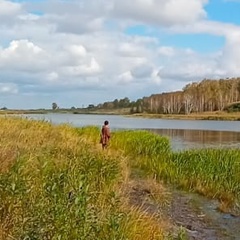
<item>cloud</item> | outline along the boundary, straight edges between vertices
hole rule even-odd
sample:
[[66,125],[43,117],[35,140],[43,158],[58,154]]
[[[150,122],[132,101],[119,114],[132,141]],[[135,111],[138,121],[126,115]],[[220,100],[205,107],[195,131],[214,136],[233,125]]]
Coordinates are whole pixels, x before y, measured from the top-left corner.
[[0,19],[4,17],[11,17],[17,14],[21,11],[21,4],[12,2],[10,1],[0,0]]
[[161,26],[182,25],[189,24],[187,23],[195,22],[200,19],[204,18],[208,15],[204,9],[204,5],[209,1],[203,0],[156,0],[134,0],[130,1],[126,0],[118,1],[119,0],[114,0],[113,7],[113,13],[122,18],[126,18],[137,21],[143,23],[148,23],[157,25]]
[[92,16],[88,16],[83,14],[80,15],[79,14],[75,15],[68,15],[60,16],[60,17],[55,15],[53,16],[49,16],[48,19],[49,22],[55,23],[56,29],[56,31],[61,32],[68,33],[82,34],[86,32],[92,32],[100,30],[103,28],[104,20],[103,18],[92,18]]
[[[215,64],[216,72],[221,72],[225,76],[231,76],[240,74],[239,67],[239,63],[240,49],[239,45],[240,33],[240,26],[232,24],[213,21],[199,21],[199,22],[192,24],[184,26],[179,27],[172,27],[171,30],[176,33],[201,33],[214,35],[219,36],[224,36],[226,43],[222,49],[220,54],[218,54],[215,60]],[[206,75],[210,73],[207,70]]]
[[84,57],[86,56],[87,52],[84,46],[80,45],[70,45],[68,48],[70,53],[74,56],[79,57]]
[[[4,96],[14,93],[16,106],[20,101],[22,106],[28,105],[27,97],[34,100],[37,106],[51,102],[55,96],[64,105],[69,105],[97,103],[127,96],[132,99],[182,87],[190,81],[196,81],[204,78],[236,76],[240,74],[240,48],[239,42],[240,25],[209,20],[205,7],[209,2],[205,0],[108,0],[34,1],[0,1],[0,93],[4,92]],[[181,42],[171,40],[180,36],[196,35],[203,34],[218,36],[225,38],[225,44],[216,52],[211,51],[203,53],[199,50],[190,48],[187,42],[181,45]],[[39,98],[45,95],[44,102]],[[133,26],[129,31],[128,26]],[[14,104],[12,100],[8,102]]]
[[66,68],[67,73],[69,73],[69,75],[76,76],[89,76],[99,74],[101,71],[101,67],[98,62],[97,62],[95,58],[92,58],[88,64],[84,64],[75,66],[71,66]]
[[153,71],[153,67],[151,65],[143,64],[144,65],[139,65],[132,69],[131,74],[132,72],[132,76],[134,76],[136,78],[149,78],[151,75]]
[[163,82],[162,81],[160,74],[160,69],[154,69],[151,74],[151,78],[154,83],[158,85],[159,85]]
[[169,50],[169,46],[164,46],[160,48],[164,50],[160,52],[160,57],[162,60],[162,65],[158,72],[158,76],[162,79],[169,81],[174,81],[185,82],[193,81],[197,81],[201,80],[205,78],[217,78],[225,76],[226,72],[219,68],[220,60],[222,54],[221,52],[217,53],[210,53],[204,55],[189,49],[182,49],[172,48],[169,55],[167,50],[166,52],[165,49]]
[[229,77],[238,76],[240,75],[240,30],[239,31],[233,32],[227,36],[226,40],[226,44],[222,51],[219,62],[219,69],[224,69],[225,71],[225,75]]
[[47,56],[43,49],[42,49],[28,40],[26,39],[22,39],[24,40],[13,40],[8,47],[4,49],[0,49],[0,68],[5,69],[31,72],[34,71],[40,71],[44,68],[46,67],[45,61],[44,61]]
[[46,79],[50,82],[56,82],[59,78],[59,74],[55,72],[50,72],[52,73],[48,73],[46,77]]
[[3,94],[17,94],[18,92],[18,88],[16,84],[10,83],[0,83],[0,93]]
[[234,24],[221,22],[205,20],[201,20],[193,23],[189,23],[184,25],[173,26],[169,27],[169,31],[176,34],[189,34],[189,33],[193,34],[206,33],[211,35],[220,36],[229,36],[233,34],[235,34],[235,32],[239,32],[240,28],[240,26]]
[[[187,66],[183,64],[183,68],[187,70],[188,74],[186,76],[192,77],[196,73],[195,77],[209,77],[207,78],[216,77],[214,78],[222,77],[226,77],[239,76],[240,72],[240,47],[239,43],[240,35],[240,26],[232,24],[213,21],[200,21],[195,23],[183,26],[175,26],[170,28],[172,32],[176,33],[187,34],[191,33],[202,34],[209,34],[217,36],[223,36],[225,39],[225,45],[220,52],[216,53],[215,52],[215,56],[206,56],[205,60],[199,55],[192,59]],[[184,76],[184,71],[180,71],[179,74],[183,74]],[[164,51],[160,50],[160,55]],[[189,52],[191,55],[191,50]]]
[[118,78],[119,81],[117,82],[120,84],[127,84],[133,81],[134,78],[133,77],[131,72],[130,71],[126,71],[128,72],[125,72],[119,75]]
[[18,19],[24,21],[28,22],[35,21],[39,20],[40,18],[41,17],[35,14],[30,13],[26,13],[28,14],[18,15]]
[[38,4],[27,3],[28,9],[41,11],[43,14],[42,21],[52,26],[55,32],[66,33],[83,34],[87,32],[93,32],[98,31],[103,29],[106,16],[105,14],[105,10],[107,7],[107,1],[103,0],[99,0],[98,2],[92,0],[88,1],[78,1],[74,0],[70,1],[58,1],[50,0],[43,3],[36,3]]
[[172,47],[166,46],[162,46],[158,48],[158,52],[160,56],[161,55],[168,57],[173,57],[175,54],[174,48]]

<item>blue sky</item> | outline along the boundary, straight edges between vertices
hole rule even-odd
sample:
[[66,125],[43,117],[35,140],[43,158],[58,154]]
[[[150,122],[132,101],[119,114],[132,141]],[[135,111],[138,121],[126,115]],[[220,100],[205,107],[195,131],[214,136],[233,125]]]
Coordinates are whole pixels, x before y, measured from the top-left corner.
[[239,3],[240,5],[240,1],[235,1],[217,0],[213,0],[209,2],[209,3],[205,8],[208,14],[209,21],[210,20],[211,20],[223,22],[227,22],[236,24],[240,24],[240,19],[239,14],[240,8]]
[[220,0],[161,0],[155,1],[145,0],[80,0],[65,1],[47,0],[25,0],[18,1],[0,0],[0,107],[17,108],[49,108],[53,102],[57,102],[60,107],[85,106],[121,98],[128,97],[132,100],[162,92],[180,90],[188,83],[208,78],[214,79],[232,77],[238,77],[240,73],[240,1]]

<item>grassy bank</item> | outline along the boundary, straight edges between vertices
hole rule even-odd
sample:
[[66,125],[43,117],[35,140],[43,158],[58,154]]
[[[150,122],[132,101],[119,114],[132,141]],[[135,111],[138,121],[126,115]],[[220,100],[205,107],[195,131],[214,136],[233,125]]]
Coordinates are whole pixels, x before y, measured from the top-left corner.
[[48,109],[28,109],[30,110],[18,109],[12,110],[8,109],[4,110],[0,110],[0,115],[11,115],[34,114],[47,114],[51,113],[68,114],[87,114],[106,115],[126,115],[130,113],[130,108],[109,109],[93,109],[84,108],[80,109],[54,109],[56,110]]
[[153,219],[128,206],[121,194],[121,185],[125,179],[124,172],[124,162],[120,157],[108,156],[95,149],[89,139],[88,133],[92,135],[92,129],[87,130],[75,129],[65,125],[53,127],[50,123],[6,118],[1,118],[0,156],[1,161],[0,174],[0,239],[12,239],[96,239],[164,239],[164,229],[155,223]]
[[[141,169],[145,176],[151,176],[165,182],[221,200],[227,206],[239,203],[239,158],[240,152],[236,150],[201,150],[172,153],[168,139],[145,131],[120,131],[112,133],[111,145],[108,151],[102,151],[99,145],[99,131],[97,127],[74,128],[67,125],[55,126],[43,121],[37,121],[14,118],[0,118],[0,158],[1,162],[0,173],[0,239],[90,239],[112,239],[134,240],[157,239],[172,239],[166,219],[158,220],[137,208],[131,206],[125,193],[125,187],[132,169]],[[178,239],[183,239],[180,235]]]
[[240,150],[236,149],[207,149],[189,150],[175,153],[171,151],[169,142],[166,138],[143,131],[135,132],[125,131],[127,132],[116,132],[111,147],[123,149],[125,153],[132,156],[131,166],[135,168],[141,167],[146,173],[166,182],[187,190],[199,193],[205,196],[220,200],[221,204],[221,209],[225,211],[234,206],[239,206],[240,200],[240,178],[239,174],[240,170]]
[[[132,239],[136,240],[149,239],[172,239],[165,221],[156,221],[154,218],[136,208],[131,207],[123,193],[124,185],[128,178],[129,166],[129,160],[126,153],[131,151],[131,146],[127,149],[120,149],[116,152],[103,153],[99,145],[99,129],[95,127],[90,127],[78,129],[70,127],[66,125],[54,126],[49,123],[45,122],[7,118],[0,118],[1,127],[0,152],[1,163],[0,172],[0,239],[91,239]],[[145,148],[143,153],[147,156],[151,153]],[[113,142],[119,138],[113,138]],[[128,136],[132,135],[129,131]]]

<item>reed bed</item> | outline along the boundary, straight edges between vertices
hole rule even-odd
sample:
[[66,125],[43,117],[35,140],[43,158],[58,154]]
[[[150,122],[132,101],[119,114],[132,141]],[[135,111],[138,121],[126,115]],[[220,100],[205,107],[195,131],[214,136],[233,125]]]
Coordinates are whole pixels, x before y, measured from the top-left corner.
[[10,118],[0,118],[1,127],[0,132],[0,158],[1,162],[0,173],[0,239],[6,240],[19,239],[49,239],[90,240],[97,239],[101,240],[110,239],[122,240],[165,239],[164,229],[155,222],[148,216],[140,213],[137,209],[133,209],[123,202],[119,186],[122,180],[122,167],[119,158],[97,151],[93,146],[91,140],[98,141],[100,132],[95,128],[76,129],[66,125],[54,126],[47,122]]
[[189,150],[171,154],[170,157],[161,157],[160,161],[158,157],[149,159],[149,165],[146,161],[145,166],[148,166],[148,170],[154,174],[159,179],[163,180],[166,182],[186,190],[199,193],[205,196],[219,200],[222,206],[225,206],[225,211],[232,207],[237,207],[239,210],[240,196],[240,151],[236,149],[199,149],[197,150]]
[[205,149],[189,150],[178,152],[172,152],[170,146],[169,140],[167,138],[144,131],[120,131],[115,133],[111,143],[113,148],[118,148],[123,149],[124,152],[132,156],[131,166],[143,169],[147,173],[167,183],[173,184],[178,187],[191,191],[197,192],[209,197],[219,199],[225,207],[235,206],[239,206],[240,196],[240,150],[236,149]]
[[[0,159],[1,163],[0,170],[0,239],[6,240],[15,239],[90,239],[124,239],[134,240],[157,239],[172,239],[167,233],[167,227],[158,223],[154,219],[136,209],[131,208],[122,196],[121,185],[128,177],[126,173],[130,168],[141,169],[148,175],[191,191],[195,191],[207,196],[219,199],[227,206],[239,205],[240,181],[240,151],[236,149],[213,149],[191,150],[172,153],[169,140],[164,137],[145,131],[113,131],[110,145],[108,151],[102,151],[99,143],[100,129],[96,127],[73,128],[67,125],[56,126],[44,121],[36,121],[17,118],[9,118],[1,117],[0,122]],[[180,235],[178,239],[183,239]]]
[[111,146],[114,148],[123,150],[125,153],[133,155],[140,156],[138,155],[152,157],[161,155],[166,156],[170,151],[170,143],[168,139],[167,138],[152,134],[147,131],[116,131],[118,132],[114,132],[113,139]]
[[240,199],[240,150],[236,149],[203,149],[199,150],[193,150],[172,154],[172,160],[175,167],[174,171],[177,178],[172,181],[188,189],[196,191],[204,195],[211,197],[216,198],[222,201],[227,205],[238,204]]

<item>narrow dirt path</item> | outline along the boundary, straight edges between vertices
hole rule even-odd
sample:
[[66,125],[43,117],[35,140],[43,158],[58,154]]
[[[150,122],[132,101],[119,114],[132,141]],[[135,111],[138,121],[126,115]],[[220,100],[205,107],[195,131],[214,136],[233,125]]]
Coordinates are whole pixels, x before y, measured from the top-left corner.
[[[148,184],[148,180],[144,179],[132,179],[129,188],[129,203],[140,208],[145,212],[170,222],[173,225],[171,230],[176,236],[178,231],[182,228],[186,234],[186,238],[190,240],[240,240],[240,217],[226,217],[230,215],[224,215],[215,211],[217,210],[206,211],[201,204],[203,197],[195,198],[190,194],[174,190],[174,191],[168,188],[164,188],[162,184],[156,183],[155,184],[154,188],[152,188],[152,184]],[[160,193],[164,196],[157,199],[155,195]],[[159,189],[155,192],[157,187],[158,185]],[[205,199],[205,204],[209,201]],[[165,201],[163,200],[165,195]],[[215,212],[215,214],[210,214]]]
[[183,227],[186,231],[187,235],[189,239],[200,240],[216,240],[225,239],[224,237],[218,229],[214,227],[213,223],[212,223],[206,219],[206,215],[196,206],[195,207],[191,199],[188,195],[183,194],[179,192],[172,192],[172,200],[169,208],[167,214],[172,220],[176,224]]

